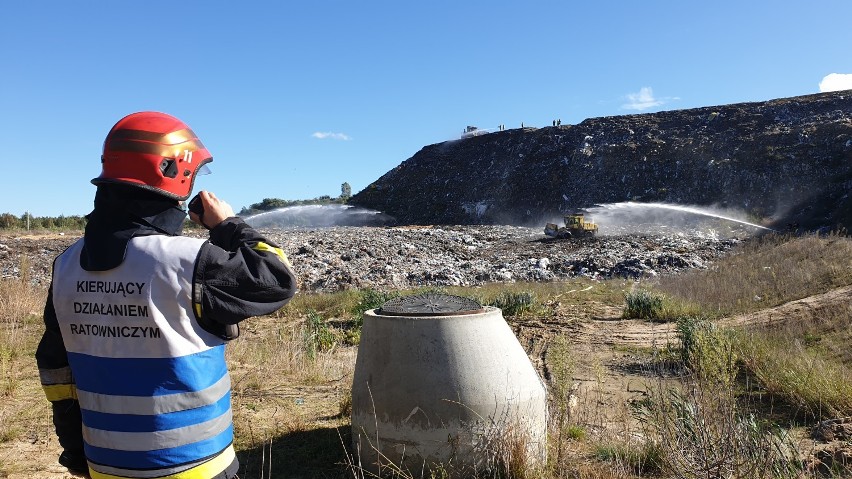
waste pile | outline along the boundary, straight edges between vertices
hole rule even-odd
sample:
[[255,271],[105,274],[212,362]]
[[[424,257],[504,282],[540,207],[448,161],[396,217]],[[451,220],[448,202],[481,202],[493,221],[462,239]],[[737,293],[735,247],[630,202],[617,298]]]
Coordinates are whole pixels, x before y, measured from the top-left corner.
[[[467,286],[493,282],[532,281],[555,281],[578,277],[605,279],[614,277],[645,278],[697,268],[705,268],[745,238],[747,234],[722,237],[708,230],[663,231],[653,234],[619,234],[568,240],[555,240],[544,235],[540,228],[505,226],[428,226],[424,227],[360,227],[294,228],[261,230],[271,240],[281,246],[290,259],[299,278],[301,291],[328,292],[352,288],[405,289],[429,286]],[[31,283],[49,285],[53,259],[79,237],[53,235],[49,236],[0,237],[0,278],[20,277],[23,270]],[[187,231],[188,235],[203,235],[203,232]]]

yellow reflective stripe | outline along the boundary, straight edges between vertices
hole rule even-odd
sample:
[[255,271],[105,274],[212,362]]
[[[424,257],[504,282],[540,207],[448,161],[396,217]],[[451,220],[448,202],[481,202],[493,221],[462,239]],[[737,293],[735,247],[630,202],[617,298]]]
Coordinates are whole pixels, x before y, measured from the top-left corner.
[[202,305],[199,303],[194,303],[195,311],[197,317],[200,318],[202,317]]
[[[219,474],[227,468],[235,458],[234,446],[230,446],[218,456],[202,464],[178,473],[162,476],[157,476],[157,479],[208,479]],[[94,470],[90,467],[89,470],[91,479],[126,479],[134,476],[120,476],[102,473]]]
[[77,399],[76,388],[75,384],[59,384],[57,385],[46,385],[42,386],[48,400],[52,402],[69,399]]
[[270,252],[276,255],[287,266],[292,269],[292,266],[289,261],[285,253],[280,248],[274,247],[264,242],[258,242],[253,248],[254,250],[259,251]]

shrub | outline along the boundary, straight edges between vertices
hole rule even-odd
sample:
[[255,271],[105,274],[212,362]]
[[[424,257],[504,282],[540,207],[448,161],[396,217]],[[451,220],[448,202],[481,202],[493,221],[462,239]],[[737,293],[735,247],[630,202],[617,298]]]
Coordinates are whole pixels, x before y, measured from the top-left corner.
[[527,312],[532,311],[537,303],[535,295],[528,292],[507,292],[502,293],[489,304],[490,305],[501,309],[504,315],[509,316],[519,316]]
[[738,359],[736,336],[730,331],[719,328],[705,318],[681,318],[677,324],[677,333],[681,343],[681,361],[691,374],[682,377],[679,387],[664,386],[662,381],[650,389],[646,398],[632,405],[638,418],[648,432],[644,435],[660,445],[663,468],[671,477],[686,478],[725,477],[784,478],[798,477],[801,469],[796,446],[788,433],[773,425],[759,420],[741,405],[737,385]]
[[681,359],[684,365],[697,375],[699,379],[703,381],[728,387],[734,383],[738,371],[737,364],[738,356],[731,332],[718,328],[710,321],[700,318],[682,318],[677,323],[677,334],[681,344]]
[[795,442],[784,430],[757,420],[754,415],[741,411],[733,389],[720,387],[699,381],[684,383],[682,389],[653,388],[646,399],[634,405],[639,419],[648,430],[646,436],[653,437],[658,446],[660,462],[668,477],[697,479],[710,477],[791,478],[800,477],[801,467]]
[[565,429],[565,436],[569,439],[580,440],[584,440],[586,436],[586,430],[582,426],[576,425],[572,425]]
[[639,290],[635,292],[629,292],[625,294],[625,309],[623,315],[626,318],[651,319],[661,319],[663,310],[663,296],[644,290]]
[[368,289],[360,290],[358,302],[352,312],[354,320],[358,328],[363,324],[363,313],[368,310],[378,308],[386,302],[399,296],[399,292],[385,292],[369,288]]
[[306,321],[304,336],[305,351],[309,359],[314,360],[318,352],[326,352],[331,350],[337,342],[337,337],[331,329],[327,325],[324,318],[314,311],[309,311]]

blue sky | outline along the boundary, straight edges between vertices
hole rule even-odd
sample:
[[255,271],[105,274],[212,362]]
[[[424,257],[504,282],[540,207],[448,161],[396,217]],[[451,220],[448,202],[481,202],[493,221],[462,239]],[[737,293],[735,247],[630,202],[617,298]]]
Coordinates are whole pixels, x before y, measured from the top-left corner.
[[88,181],[100,173],[99,158],[104,137],[115,121],[134,111],[157,110],[177,116],[190,125],[213,154],[212,175],[199,178],[195,188],[211,190],[238,210],[268,197],[298,199],[338,195],[343,181],[356,193],[426,145],[457,138],[467,124],[489,129],[550,125],[555,118],[568,125],[588,118],[774,99],[852,87],[852,1],[776,1],[532,1],[437,1],[422,2],[284,1],[4,2],[0,19],[0,182],[0,212],[46,216],[88,214],[96,188]]

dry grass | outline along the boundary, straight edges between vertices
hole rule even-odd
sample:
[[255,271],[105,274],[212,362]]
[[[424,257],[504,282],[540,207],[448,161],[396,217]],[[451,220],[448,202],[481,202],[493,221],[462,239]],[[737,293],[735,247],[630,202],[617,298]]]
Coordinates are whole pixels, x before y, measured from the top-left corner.
[[744,366],[761,383],[767,394],[782,400],[792,407],[794,416],[803,415],[818,419],[827,419],[852,415],[852,376],[849,371],[852,360],[852,304],[837,304],[821,311],[818,319],[812,322],[792,321],[780,327],[743,332],[736,337]]
[[[713,377],[726,376],[727,382],[714,382],[698,374],[686,377],[674,387],[668,382],[653,383],[640,422],[628,403],[617,411],[601,409],[604,399],[603,374],[609,365],[595,362],[590,385],[578,392],[570,380],[579,358],[568,337],[551,350],[551,419],[548,464],[543,468],[532,467],[523,453],[523,442],[509,439],[490,448],[494,466],[486,477],[548,479],[552,478],[631,479],[642,477],[698,477],[694,471],[731,472],[751,477],[783,477],[796,466],[786,453],[794,449],[784,436],[796,415],[806,421],[852,413],[849,367],[852,362],[852,306],[846,304],[822,311],[810,321],[789,321],[770,330],[751,329],[719,339],[708,333],[689,354]],[[246,479],[288,477],[297,472],[304,477],[353,477],[345,462],[351,457],[349,429],[350,388],[357,348],[347,344],[345,332],[354,327],[364,295],[357,290],[327,294],[301,294],[277,314],[244,322],[242,336],[229,345],[227,355],[233,382],[233,404],[238,453],[243,466],[239,474]],[[641,284],[663,297],[663,319],[667,320],[688,316],[710,318],[756,310],[852,284],[852,243],[847,237],[771,237],[750,241],[708,270]],[[45,291],[24,280],[0,280],[0,451],[0,476],[38,473],[44,467],[26,463],[14,454],[12,444],[34,443],[48,452],[42,459],[54,462],[55,445],[48,403],[43,398],[33,357],[40,334]],[[483,305],[525,294],[534,299],[532,307],[517,314],[520,319],[551,320],[559,303],[581,311],[592,303],[620,307],[633,283],[622,280],[596,282],[579,279],[560,283],[491,284],[474,288],[443,288],[446,293],[477,298]],[[323,319],[312,327],[327,327],[335,340],[328,346],[309,348],[311,311]],[[792,416],[765,413],[759,398],[770,396],[790,407]],[[712,355],[735,348],[724,361],[711,361]],[[753,382],[746,388],[741,382],[743,377]],[[740,368],[725,375],[724,367]],[[430,477],[442,477],[438,470]]]
[[19,268],[21,273],[19,278],[0,279],[0,335],[0,371],[3,375],[4,380],[0,387],[0,395],[6,395],[12,392],[16,382],[15,378],[17,369],[21,360],[29,350],[27,332],[28,326],[38,321],[43,311],[46,295],[44,289],[31,285],[29,278],[30,267],[25,257]]
[[43,329],[41,317],[47,292],[42,288],[31,284],[29,280],[29,265],[24,261],[20,267],[21,275],[20,279],[0,279],[0,405],[0,460],[0,477],[4,476],[4,471],[13,472],[22,468],[22,463],[12,450],[4,446],[17,441],[27,441],[33,443],[51,443],[52,427],[49,404],[44,398],[34,359],[35,350]]
[[753,337],[743,343],[745,360],[749,369],[762,384],[767,393],[784,400],[795,407],[799,413],[821,419],[835,418],[852,415],[852,380],[847,366],[823,358],[817,353],[810,351],[799,342],[790,342],[775,335],[762,337]]
[[[246,327],[241,337],[227,346],[227,357],[231,370],[237,436],[242,438],[259,437],[266,440],[284,431],[291,432],[306,429],[309,416],[320,410],[327,412],[346,397],[354,368],[356,348],[343,346],[327,351],[320,351],[311,355],[305,345],[305,321],[267,318],[257,318],[253,321],[245,323]],[[270,420],[256,421],[266,414],[271,414]],[[250,440],[245,446],[257,446],[256,441]],[[248,435],[239,433],[249,431]]]
[[530,443],[525,428],[510,424],[492,430],[483,441],[478,454],[486,459],[483,469],[480,473],[479,477],[487,477],[511,479],[544,479],[546,474],[545,465],[537,456],[535,449]]
[[[678,278],[660,280],[659,289],[682,300],[703,304],[703,317],[712,317],[727,314],[752,312],[852,284],[852,239],[837,235],[824,236],[787,237],[769,236],[749,243],[722,260],[710,271],[693,272]],[[797,321],[793,318],[770,328],[752,328],[730,337],[733,342],[724,343],[736,348],[727,362],[739,361],[750,375],[760,383],[764,393],[786,402],[796,413],[818,418],[835,417],[852,414],[852,378],[849,374],[849,366],[852,362],[852,305],[842,303],[828,306],[808,315],[806,320]],[[700,351],[707,352],[719,347],[724,342],[720,336],[714,341],[700,339]],[[726,365],[716,365],[717,371],[725,369]],[[719,354],[711,353],[710,357],[719,358]]]
[[39,324],[47,293],[41,288],[30,284],[29,277],[29,266],[25,259],[20,266],[21,278],[0,279],[0,372],[3,380],[0,384],[0,396],[8,396],[14,394],[19,378],[20,368],[23,362],[30,361],[32,357],[29,353],[34,352],[32,330]]
[[556,463],[563,462],[566,441],[562,438],[580,435],[575,428],[571,434],[571,421],[576,409],[578,400],[573,379],[576,360],[571,352],[569,340],[565,336],[561,335],[554,339],[549,347],[548,352],[550,379],[550,398],[549,411],[553,423],[550,427],[551,432],[555,432],[556,446]]
[[358,478],[383,477],[398,479],[474,478],[487,479],[545,479],[553,477],[548,465],[543,460],[543,451],[536,445],[530,442],[528,431],[525,427],[519,426],[512,421],[505,422],[501,420],[487,420],[483,423],[477,423],[475,427],[476,431],[466,431],[464,435],[469,435],[473,440],[471,456],[458,461],[439,464],[428,464],[424,462],[415,466],[410,458],[405,458],[398,464],[390,459],[369,440],[365,441],[366,451],[362,451],[361,457],[376,457],[381,463],[378,470],[374,467],[366,467],[359,462],[358,454],[347,454],[345,464],[350,477]]
[[842,286],[852,284],[852,239],[841,235],[819,236],[813,235],[798,237],[769,235],[761,238],[750,240],[731,255],[718,261],[710,271],[695,271],[672,277],[665,277],[659,280],[658,290],[689,304],[699,305],[704,313],[715,317],[755,311],[824,292]]
[[[577,278],[566,281],[530,283],[523,282],[511,283],[491,283],[474,287],[445,287],[446,293],[474,298],[482,304],[493,304],[508,294],[513,295],[525,293],[533,297],[540,306],[553,301],[559,301],[565,304],[574,304],[579,305],[591,301],[617,305],[623,303],[623,295],[630,286],[630,282],[626,280],[600,281],[594,281],[583,278]],[[584,294],[575,294],[580,291]]]
[[302,293],[298,294],[283,308],[275,314],[276,318],[298,316],[306,311],[312,310],[317,312],[327,318],[341,318],[350,316],[352,310],[356,308],[359,300],[359,295],[357,290],[347,290],[338,292],[321,294],[313,293]]
[[227,353],[233,384],[232,396],[236,445],[242,465],[241,478],[278,477],[283,472],[292,471],[295,464],[310,477],[324,475],[340,470],[343,457],[337,429],[348,425],[349,416],[340,414],[349,395],[356,351],[355,347],[338,345],[328,351],[310,351],[306,346],[306,318],[280,316],[253,319],[244,323],[245,328],[241,337],[227,346]]

